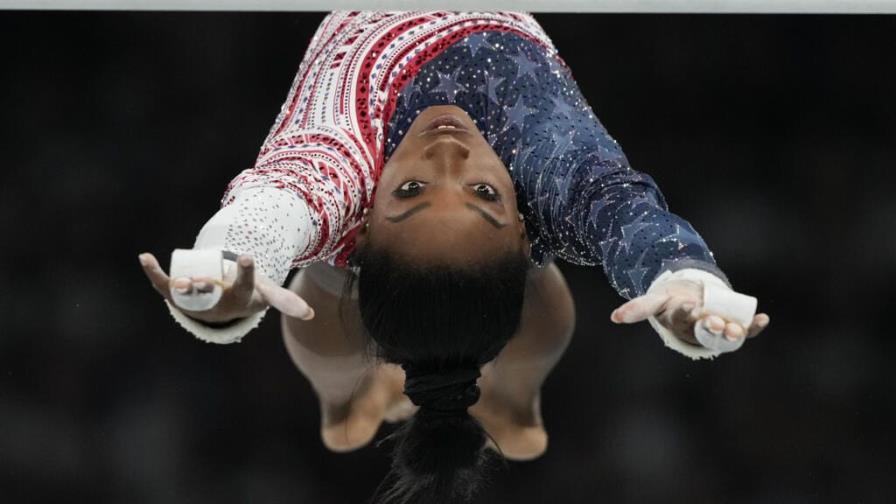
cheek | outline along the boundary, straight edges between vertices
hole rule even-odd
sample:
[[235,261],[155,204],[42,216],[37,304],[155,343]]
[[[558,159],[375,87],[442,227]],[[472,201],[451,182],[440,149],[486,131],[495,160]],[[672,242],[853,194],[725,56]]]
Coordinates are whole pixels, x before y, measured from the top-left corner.
[[376,212],[372,209],[371,217],[368,221],[368,226],[366,230],[366,241],[375,245],[380,246],[396,242],[401,242],[407,238],[401,234],[401,226],[397,226],[384,220],[380,217],[378,218]]
[[508,228],[502,231],[501,235],[501,239],[505,248],[509,250],[518,248],[522,240],[525,240],[524,236],[521,236],[516,226],[508,226]]
[[377,181],[369,202],[367,206],[370,208],[368,217],[372,220],[377,215],[383,215],[383,212],[387,209],[386,207],[391,197],[389,188],[393,187],[394,181],[393,177],[383,174]]

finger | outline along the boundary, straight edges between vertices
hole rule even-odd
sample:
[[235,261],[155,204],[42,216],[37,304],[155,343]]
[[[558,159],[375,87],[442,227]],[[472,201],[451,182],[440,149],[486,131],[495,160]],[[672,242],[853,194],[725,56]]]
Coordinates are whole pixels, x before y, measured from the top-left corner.
[[170,297],[170,288],[173,287],[181,293],[189,292],[193,287],[191,280],[185,277],[180,277],[172,279],[165,273],[154,256],[149,253],[145,253],[138,256],[145,271],[153,283],[154,288],[168,298]]
[[760,313],[755,316],[751,325],[748,331],[747,337],[750,338],[757,336],[767,326],[770,321],[770,319],[768,315],[764,313]]
[[191,279],[186,277],[178,277],[170,280],[170,286],[175,288],[175,290],[183,294],[191,291],[194,287],[193,283]]
[[713,333],[717,335],[721,335],[725,327],[726,322],[720,317],[716,315],[707,315],[702,319],[702,323],[706,329]]
[[632,323],[641,321],[660,312],[664,307],[665,303],[669,300],[670,296],[664,293],[648,293],[633,299],[618,307],[611,315],[611,320],[616,323]]
[[313,318],[315,314],[313,309],[309,306],[307,302],[291,290],[278,286],[268,279],[258,281],[257,289],[267,303],[286,315],[292,317],[304,320],[309,320]]
[[236,278],[232,286],[232,292],[238,300],[247,304],[251,298],[253,292],[255,288],[255,267],[253,257],[244,254],[239,256],[237,260],[238,269]]
[[725,324],[724,334],[726,338],[730,341],[735,341],[739,338],[743,337],[745,333],[744,329],[739,323],[733,322],[729,322]]
[[169,278],[162,269],[153,255],[149,253],[144,253],[137,256],[140,262],[146,275],[155,289],[166,298],[170,298],[169,285]]
[[729,352],[736,350],[742,346],[746,338],[735,338],[731,340],[723,330],[716,332],[712,331],[709,327],[726,327],[726,325],[716,324],[722,319],[715,315],[707,315],[696,324],[693,331],[695,338],[700,345],[704,347],[720,353]]

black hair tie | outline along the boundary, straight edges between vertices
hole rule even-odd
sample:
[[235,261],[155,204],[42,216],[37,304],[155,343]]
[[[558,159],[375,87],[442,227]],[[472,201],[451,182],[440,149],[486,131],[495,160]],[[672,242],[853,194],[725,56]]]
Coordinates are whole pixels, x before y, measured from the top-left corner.
[[405,393],[414,404],[421,407],[421,412],[426,411],[431,413],[453,415],[464,411],[477,402],[480,396],[480,390],[476,382],[480,375],[479,367],[459,368],[442,372],[426,372],[409,365],[401,365],[406,374]]

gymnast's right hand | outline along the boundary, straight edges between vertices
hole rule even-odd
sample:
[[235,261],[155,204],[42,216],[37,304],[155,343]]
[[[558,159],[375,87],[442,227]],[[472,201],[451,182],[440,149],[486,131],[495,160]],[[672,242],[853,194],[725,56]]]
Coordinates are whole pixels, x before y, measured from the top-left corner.
[[271,305],[286,315],[305,320],[309,320],[314,317],[314,311],[303,299],[290,290],[280,286],[255,269],[253,257],[244,253],[238,257],[235,278],[226,278],[223,283],[223,292],[220,299],[211,309],[200,311],[187,310],[177,305],[170,292],[172,287],[183,293],[208,292],[214,287],[213,283],[200,276],[171,278],[165,273],[154,256],[150,253],[139,254],[139,259],[145,273],[156,290],[173,305],[178,307],[189,317],[206,322],[226,322],[236,319],[247,317]]

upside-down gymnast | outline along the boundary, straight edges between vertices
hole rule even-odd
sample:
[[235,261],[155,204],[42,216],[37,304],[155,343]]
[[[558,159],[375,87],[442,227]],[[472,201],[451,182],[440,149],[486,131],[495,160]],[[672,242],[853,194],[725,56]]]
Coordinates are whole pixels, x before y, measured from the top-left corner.
[[[752,309],[738,319],[709,310],[709,295],[740,299],[699,234],[686,220],[672,213],[652,177],[634,169],[594,114],[548,36],[533,17],[526,13],[388,12],[334,12],[327,15],[312,38],[289,92],[253,166],[240,172],[227,186],[220,208],[200,230],[192,251],[216,251],[225,270],[219,280],[181,268],[170,279],[152,254],[142,253],[139,262],[178,323],[203,341],[235,343],[258,324],[271,305],[280,311],[286,350],[320,399],[322,442],[333,451],[355,450],[371,441],[383,421],[407,420],[394,432],[393,467],[375,495],[382,502],[453,502],[471,497],[482,461],[496,453],[513,460],[537,458],[548,446],[540,408],[540,387],[568,344],[575,326],[574,301],[554,258],[581,265],[600,265],[614,289],[627,301],[610,313],[613,323],[649,322],[668,346],[692,358],[714,357],[735,348],[768,325],[769,317]],[[190,310],[192,300],[211,294],[217,285],[219,298],[211,308]],[[287,288],[281,287],[292,268],[300,268]]]

